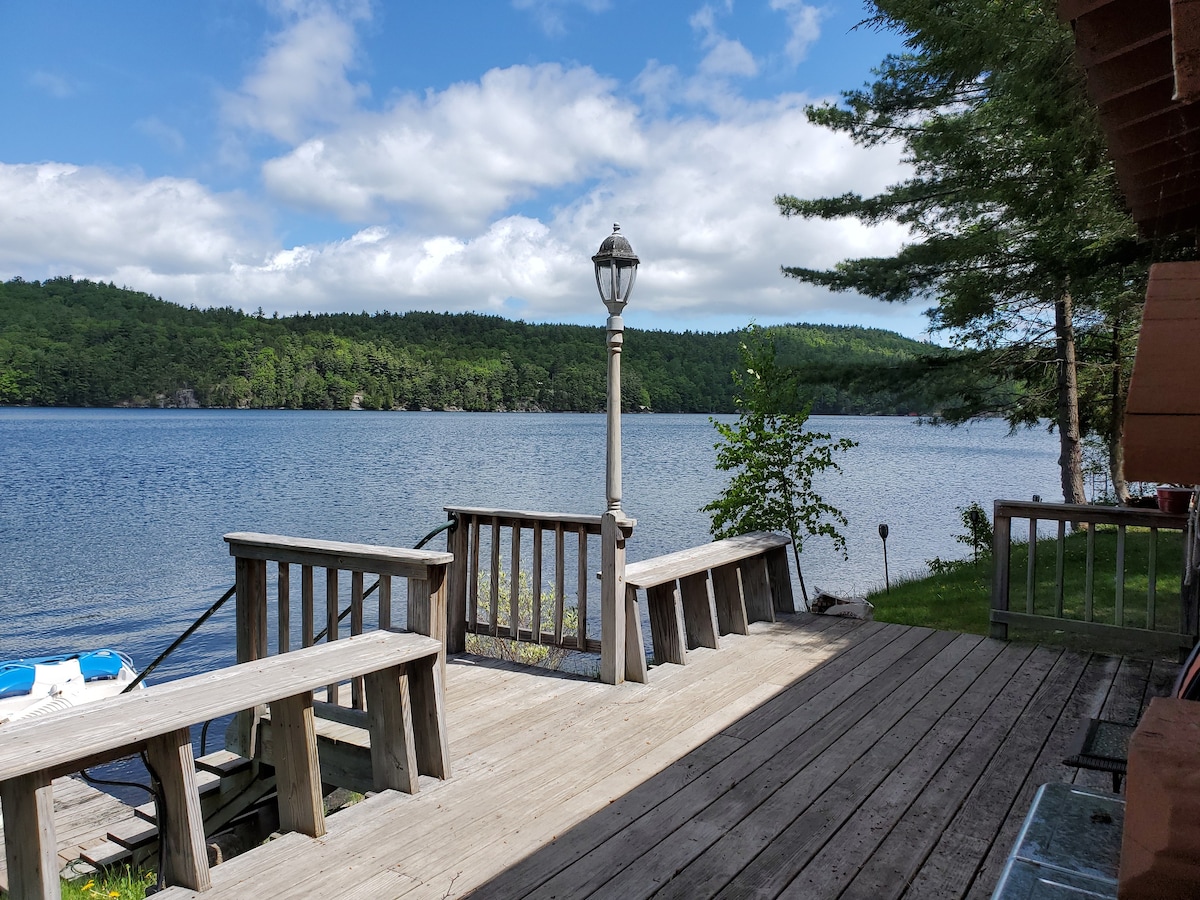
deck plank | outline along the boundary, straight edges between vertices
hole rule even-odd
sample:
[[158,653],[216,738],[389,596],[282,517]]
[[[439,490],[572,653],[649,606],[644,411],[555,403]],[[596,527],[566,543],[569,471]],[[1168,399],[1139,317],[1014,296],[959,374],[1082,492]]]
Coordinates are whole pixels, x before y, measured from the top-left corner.
[[[1059,655],[1045,682],[1039,687],[1015,724],[1005,737],[954,817],[942,831],[934,847],[909,885],[904,900],[936,900],[940,898],[961,896],[970,886],[979,864],[989,851],[997,833],[1013,809],[1013,801],[1024,780],[1024,770],[1037,756],[1058,717],[1057,709],[1082,687],[1095,693],[1095,685],[1110,683],[1115,674],[1118,660],[1105,657],[1086,657],[1070,653]],[[1039,648],[1034,654],[1050,653],[1055,651]]]
[[1173,676],[1172,668],[909,627],[796,614],[722,638],[722,650],[690,650],[688,666],[653,666],[647,684],[615,686],[546,675],[501,663],[450,660],[446,693],[453,778],[445,783],[422,779],[420,794],[379,793],[328,818],[328,833],[318,840],[291,834],[213,869],[213,889],[204,895],[172,888],[164,898],[245,898],[269,888],[274,899],[338,896],[402,900],[469,896],[498,900],[517,898],[755,897],[938,898],[987,897],[1037,783],[1071,778],[1060,758],[1081,717],[1106,709],[1139,709],[1149,693]]
[[[1040,752],[1031,765],[1011,808],[986,857],[981,863],[975,879],[965,896],[970,900],[987,900],[990,895],[1038,787],[1048,782],[1069,782],[1078,772],[1062,763],[1083,721],[1101,713],[1096,707],[1098,686],[1084,684],[1072,694],[1054,723]],[[1123,673],[1131,673],[1136,667],[1127,666],[1128,659],[1122,658],[1116,680],[1110,683],[1108,697],[1115,697],[1114,690]],[[1112,708],[1106,699],[1105,708]]]

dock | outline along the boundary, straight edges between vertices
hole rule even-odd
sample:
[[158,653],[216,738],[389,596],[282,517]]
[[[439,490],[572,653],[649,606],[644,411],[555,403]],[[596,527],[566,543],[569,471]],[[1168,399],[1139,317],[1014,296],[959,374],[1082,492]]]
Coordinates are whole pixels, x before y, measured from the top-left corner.
[[1151,696],[1168,691],[1176,665],[874,622],[800,614],[752,624],[747,635],[722,635],[722,650],[689,649],[686,665],[651,666],[646,684],[613,685],[468,655],[454,655],[447,661],[446,700],[453,777],[445,781],[422,776],[418,794],[383,791],[328,817],[326,834],[316,838],[293,832],[212,869],[212,889],[201,893],[177,887],[158,895],[165,898],[401,898],[795,897],[800,898],[988,898],[1035,790],[1044,782],[1063,781],[1105,787],[1108,777],[1063,766],[1068,745],[1083,721],[1094,714],[1134,722]]

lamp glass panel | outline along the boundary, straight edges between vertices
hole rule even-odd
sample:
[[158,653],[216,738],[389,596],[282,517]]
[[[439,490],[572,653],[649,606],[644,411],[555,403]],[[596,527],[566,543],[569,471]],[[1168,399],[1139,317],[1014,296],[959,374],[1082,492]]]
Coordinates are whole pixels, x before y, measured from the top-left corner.
[[597,263],[595,267],[598,289],[602,299],[606,302],[612,300],[614,296],[612,292],[613,286],[613,276],[614,268],[611,264],[603,263]]
[[623,302],[627,301],[632,290],[636,278],[637,268],[636,264],[627,266],[614,267],[616,273],[617,285],[617,298]]

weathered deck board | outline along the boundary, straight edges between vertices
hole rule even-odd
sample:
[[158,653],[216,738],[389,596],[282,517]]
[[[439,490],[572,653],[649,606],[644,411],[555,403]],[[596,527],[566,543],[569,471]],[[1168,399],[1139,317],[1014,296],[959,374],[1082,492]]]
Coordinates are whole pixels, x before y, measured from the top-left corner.
[[292,834],[213,869],[213,891],[201,895],[175,888],[164,897],[251,897],[269,884],[272,897],[479,898],[688,897],[924,898],[987,897],[1037,784],[1074,776],[1060,761],[1081,719],[1105,710],[1132,715],[1174,675],[1174,668],[914,628],[798,615],[751,626],[751,635],[722,637],[722,650],[694,650],[687,666],[655,667],[647,685],[608,686],[470,658],[450,661],[447,700],[454,779],[425,783],[417,796],[383,792],[328,818],[328,834],[316,840]]

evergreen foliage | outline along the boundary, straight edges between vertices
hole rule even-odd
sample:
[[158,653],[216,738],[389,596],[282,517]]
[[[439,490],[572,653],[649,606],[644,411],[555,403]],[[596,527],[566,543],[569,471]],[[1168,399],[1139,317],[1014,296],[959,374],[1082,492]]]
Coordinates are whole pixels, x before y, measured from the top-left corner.
[[[932,373],[951,380],[965,367],[973,371],[957,391],[962,402],[945,409],[947,419],[961,421],[980,414],[1003,414],[1014,427],[1052,419],[1061,434],[1064,498],[1082,503],[1081,438],[1091,432],[1102,434],[1112,448],[1114,479],[1120,485],[1119,432],[1140,302],[1150,261],[1187,253],[1183,244],[1142,244],[1124,208],[1074,53],[1070,29],[1058,21],[1054,0],[875,0],[867,26],[903,34],[908,52],[885,58],[872,85],[843,94],[844,104],[809,108],[810,120],[846,134],[861,145],[900,142],[913,173],[872,198],[851,194],[810,200],[783,195],[776,200],[783,215],[825,218],[851,216],[869,224],[891,219],[910,228],[911,239],[892,257],[848,259],[827,270],[789,266],[786,275],[838,290],[852,290],[889,302],[915,300],[930,302],[930,323],[967,352],[937,363]],[[984,382],[974,376],[983,369],[994,375]]]
[[[420,409],[602,411],[606,402],[606,348],[603,326],[537,325],[477,314],[405,313],[302,315],[281,318],[250,315],[231,308],[186,308],[109,284],[64,278],[28,282],[17,278],[0,285],[0,404],[46,406],[177,406],[310,409],[348,409],[357,395],[364,409]],[[623,367],[623,406],[626,411],[686,412],[732,412],[735,406],[728,372],[736,366],[738,334],[676,333],[627,330]],[[815,368],[909,364],[932,348],[890,332],[854,327],[794,325],[777,330],[782,354]],[[946,400],[932,392],[903,394],[888,384],[861,389],[830,385],[813,408],[822,413],[934,413]]]

